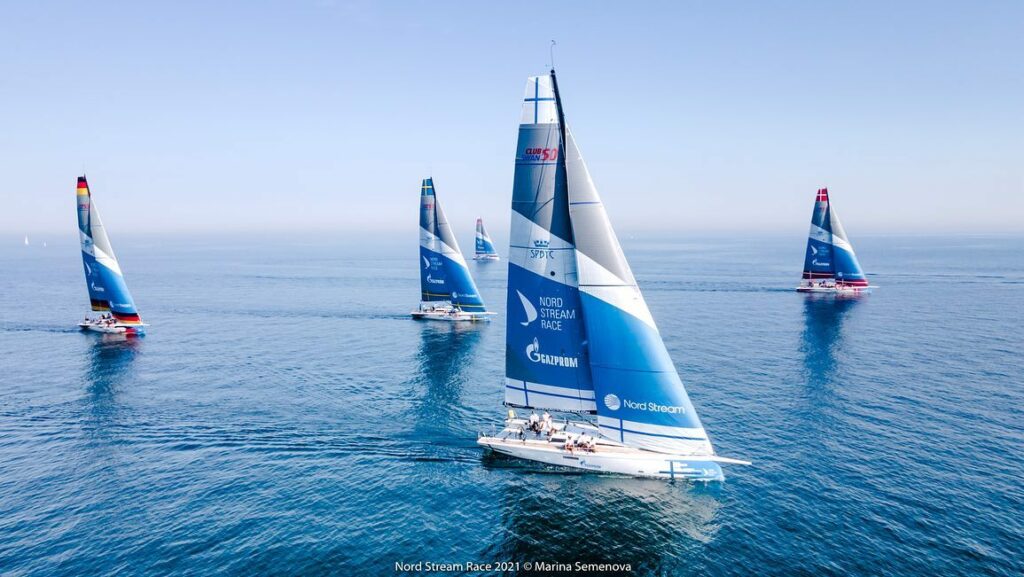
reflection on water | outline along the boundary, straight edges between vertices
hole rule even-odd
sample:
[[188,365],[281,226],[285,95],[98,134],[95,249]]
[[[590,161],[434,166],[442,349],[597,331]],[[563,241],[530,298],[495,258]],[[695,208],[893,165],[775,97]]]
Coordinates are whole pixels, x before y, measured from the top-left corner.
[[110,335],[88,335],[93,341],[89,350],[85,376],[87,413],[88,421],[92,426],[88,428],[95,434],[102,434],[105,429],[104,424],[116,416],[118,409],[117,396],[121,389],[134,375],[134,362],[142,347],[141,339],[112,334]]
[[836,379],[837,360],[841,353],[843,341],[843,323],[851,312],[860,302],[860,297],[840,297],[829,295],[808,295],[804,303],[804,314],[805,324],[801,346],[809,385],[828,385]]
[[542,475],[525,473],[519,481],[506,487],[502,499],[502,522],[505,537],[488,551],[488,557],[520,562],[557,561],[571,560],[586,563],[629,563],[636,574],[675,574],[681,571],[682,559],[695,559],[702,547],[713,540],[720,527],[718,485],[692,485],[655,480],[591,475]]
[[416,374],[412,384],[414,388],[413,397],[419,399],[416,409],[417,427],[445,431],[449,425],[459,420],[458,414],[463,386],[468,382],[476,348],[481,338],[481,331],[487,329],[487,325],[471,323],[418,321],[421,325],[420,336],[420,345],[416,356],[418,365]]

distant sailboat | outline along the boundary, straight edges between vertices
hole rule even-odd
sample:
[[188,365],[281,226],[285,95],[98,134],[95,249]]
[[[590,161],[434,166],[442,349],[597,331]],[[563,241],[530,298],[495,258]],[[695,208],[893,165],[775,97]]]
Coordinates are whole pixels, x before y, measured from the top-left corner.
[[27,234],[24,238],[24,246],[30,246],[29,236],[28,238]]
[[432,178],[423,179],[421,188],[420,221],[421,305],[410,314],[416,319],[456,321],[473,321],[488,320],[493,313],[487,312],[458,245],[451,227],[437,199]]
[[475,260],[500,260],[500,256],[497,252],[491,239],[485,230],[482,218],[478,218],[476,222],[475,251]]
[[86,320],[78,324],[81,329],[103,333],[142,334],[146,325],[142,321],[129,291],[92,197],[86,178],[82,176],[78,180],[76,192],[82,255],[85,275],[92,310],[108,312],[99,318]]
[[720,463],[750,464],[743,461],[717,456],[673,364],[614,233],[604,207],[565,120],[554,70],[548,76],[531,77],[528,82],[519,133],[513,190],[507,302],[505,405],[531,409],[596,414],[596,422],[520,418],[511,409],[503,430],[495,435],[481,435],[477,442],[493,451],[529,460],[590,471],[672,479],[723,480]]
[[871,287],[860,266],[851,244],[833,206],[830,201],[827,188],[817,190],[815,204],[812,216],[801,284],[796,288],[799,292],[822,293],[840,293],[847,294],[864,292]]

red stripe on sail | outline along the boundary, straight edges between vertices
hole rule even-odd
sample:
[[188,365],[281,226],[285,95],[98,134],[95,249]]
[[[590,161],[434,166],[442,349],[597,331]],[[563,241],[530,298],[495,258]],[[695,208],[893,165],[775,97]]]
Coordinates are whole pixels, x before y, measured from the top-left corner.
[[131,314],[125,313],[112,312],[112,316],[116,319],[120,321],[133,322],[142,322],[138,314],[132,313]]

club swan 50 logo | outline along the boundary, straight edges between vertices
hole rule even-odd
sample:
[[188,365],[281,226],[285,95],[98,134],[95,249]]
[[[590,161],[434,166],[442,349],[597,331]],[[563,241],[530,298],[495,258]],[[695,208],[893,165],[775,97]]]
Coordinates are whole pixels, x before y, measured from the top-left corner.
[[578,359],[574,357],[551,355],[540,353],[540,345],[538,339],[536,337],[526,348],[526,355],[532,362],[551,366],[573,368],[578,368]]

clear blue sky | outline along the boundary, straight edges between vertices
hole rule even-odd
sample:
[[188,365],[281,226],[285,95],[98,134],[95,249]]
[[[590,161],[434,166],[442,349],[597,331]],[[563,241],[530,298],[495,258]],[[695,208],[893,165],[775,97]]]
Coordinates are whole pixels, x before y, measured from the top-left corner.
[[1024,231],[1024,2],[442,2],[273,1],[269,2],[5,2],[0,9],[0,227],[11,232],[74,232],[74,177],[85,168],[111,231],[416,229],[419,179],[433,173],[441,200],[464,240],[479,214],[498,232],[507,227],[520,100],[526,76],[547,71],[549,40],[558,39],[555,58],[568,117],[615,224],[620,230],[745,231],[804,231],[816,188],[827,184],[849,232]]

